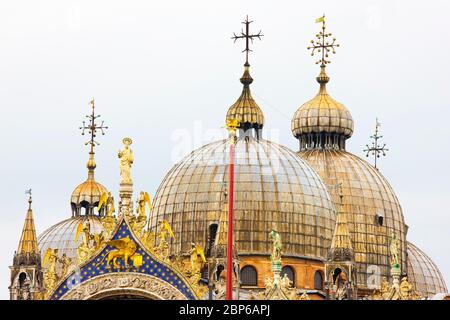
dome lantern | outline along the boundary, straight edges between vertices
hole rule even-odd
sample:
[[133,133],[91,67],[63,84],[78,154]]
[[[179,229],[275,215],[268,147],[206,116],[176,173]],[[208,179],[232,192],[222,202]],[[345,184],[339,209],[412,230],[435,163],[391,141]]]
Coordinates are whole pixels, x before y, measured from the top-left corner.
[[326,33],[325,24],[325,15],[315,21],[322,23],[322,30],[316,36],[316,40],[311,40],[311,46],[307,49],[312,51],[310,55],[321,54],[321,58],[315,63],[320,65],[320,72],[316,79],[320,86],[318,94],[312,99],[301,106],[296,112],[291,122],[292,133],[300,141],[300,150],[321,149],[330,149],[345,150],[345,141],[352,136],[354,126],[352,116],[345,106],[332,98],[327,92],[326,85],[330,79],[326,72],[326,65],[330,63],[329,54],[334,53],[339,44],[336,43],[336,39],[334,37],[331,42],[327,41],[332,35],[331,33]]
[[100,144],[95,140],[98,130],[103,135],[105,134],[104,130],[109,128],[102,122],[99,126],[95,121],[101,116],[95,114],[95,102],[93,99],[90,103],[92,107],[92,113],[86,117],[90,118],[87,125],[83,120],[83,124],[80,128],[82,131],[82,136],[87,131],[90,136],[90,140],[84,144],[90,145],[89,158],[87,163],[88,175],[87,180],[76,187],[72,193],[71,197],[72,217],[81,216],[81,209],[84,208],[86,215],[94,215],[94,208],[97,206],[101,196],[109,191],[104,186],[96,181],[94,177],[94,171],[96,167],[94,147]]
[[252,21],[249,21],[247,16],[246,20],[241,23],[245,24],[245,34],[242,30],[240,35],[235,35],[231,38],[235,41],[239,39],[246,39],[246,48],[242,51],[246,53],[246,60],[244,66],[244,72],[240,80],[243,85],[243,89],[241,95],[233,105],[229,109],[226,116],[226,121],[235,120],[239,121],[239,130],[241,134],[249,134],[251,129],[255,130],[255,134],[258,139],[261,135],[260,133],[264,123],[264,115],[262,111],[251,95],[250,85],[253,81],[249,71],[250,65],[248,61],[248,54],[251,50],[249,48],[249,42],[256,38],[261,39],[262,35],[260,30],[257,34],[250,34],[249,30],[249,26]]

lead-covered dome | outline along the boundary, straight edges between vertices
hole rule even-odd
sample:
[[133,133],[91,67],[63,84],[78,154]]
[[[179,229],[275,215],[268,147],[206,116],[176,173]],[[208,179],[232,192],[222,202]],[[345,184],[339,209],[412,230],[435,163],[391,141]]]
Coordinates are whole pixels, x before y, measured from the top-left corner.
[[[326,187],[317,174],[308,164],[287,148],[269,141],[247,136],[238,139],[236,145],[235,176],[235,237],[239,254],[270,254],[272,250],[272,242],[268,236],[272,227],[280,233],[283,243],[283,256],[307,257],[325,259],[330,245],[335,222],[335,209]],[[158,189],[155,197],[152,226],[156,226],[156,220],[167,219],[175,232],[172,248],[175,252],[187,252],[192,241],[206,247],[210,226],[218,224],[220,214],[226,203],[226,186],[228,171],[228,153],[229,145],[226,139],[206,145],[194,151],[173,167],[165,177]]]
[[421,250],[416,246],[409,242],[407,244],[407,271],[408,281],[412,284],[414,289],[423,297],[431,297],[438,293],[447,293],[447,288],[445,282],[441,273],[435,263]]
[[[390,264],[389,259],[390,255],[389,250],[390,238],[393,233],[401,242],[401,252],[402,270],[406,269],[406,229],[402,209],[393,189],[388,182],[377,169],[362,159],[344,150],[329,150],[316,149],[298,152],[300,156],[308,162],[319,174],[325,183],[331,186],[340,184],[340,188],[343,196],[341,209],[346,215],[349,230],[355,254],[358,272],[358,285],[366,288],[368,276],[374,273],[389,277]],[[339,193],[331,192],[336,205],[340,204]]]

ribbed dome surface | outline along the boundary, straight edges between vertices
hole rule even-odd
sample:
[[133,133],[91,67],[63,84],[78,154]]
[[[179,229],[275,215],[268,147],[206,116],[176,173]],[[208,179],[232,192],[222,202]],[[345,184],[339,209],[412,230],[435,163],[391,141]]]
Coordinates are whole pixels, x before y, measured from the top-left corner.
[[[403,271],[406,267],[406,257],[405,226],[403,214],[398,200],[393,190],[381,173],[368,163],[355,155],[342,150],[311,150],[298,153],[319,173],[325,183],[331,186],[341,182],[343,197],[343,204],[341,210],[346,216],[354,250],[358,271],[358,283],[362,288],[367,286],[367,275],[376,272],[378,268],[382,276],[389,276],[390,265],[389,260],[389,251],[390,237],[393,232],[400,241],[402,250],[401,258]],[[332,193],[336,204],[340,203],[337,191]]]
[[302,105],[296,112],[291,123],[291,129],[295,137],[297,137],[303,134],[316,133],[320,133],[324,132],[341,134],[348,138],[352,135],[354,126],[352,116],[345,106],[335,100],[325,91],[321,91],[311,100]]
[[408,242],[407,245],[407,272],[408,280],[413,286],[416,291],[425,297],[431,297],[438,293],[447,293],[447,288],[445,282],[441,273],[435,263],[421,250],[413,244]]
[[[236,144],[235,187],[235,236],[239,254],[270,254],[272,250],[272,243],[269,237],[270,230],[274,228],[281,234],[284,255],[324,259],[330,246],[335,220],[335,209],[326,187],[312,168],[292,151],[278,144],[265,140],[248,137],[239,139]],[[175,251],[187,252],[192,241],[204,246],[208,238],[209,225],[218,223],[220,212],[225,209],[226,201],[225,195],[228,170],[228,141],[222,140],[207,145],[194,151],[171,169],[160,185],[155,196],[152,226],[156,227],[156,220],[168,219],[176,236],[171,248]]]
[[263,127],[264,123],[264,115],[262,111],[256,102],[252,97],[250,89],[250,85],[253,81],[250,75],[248,66],[246,67],[243,75],[240,80],[243,85],[243,89],[241,95],[237,100],[229,109],[226,116],[226,120],[234,119],[239,121],[240,127],[245,129],[252,128],[259,129]]
[[96,205],[99,201],[102,194],[108,192],[104,186],[93,179],[89,179],[82,183],[75,188],[71,196],[71,203],[74,205],[80,205],[86,203],[92,205]]
[[43,259],[47,248],[58,249],[58,254],[60,257],[65,253],[70,258],[76,258],[77,256],[76,248],[82,243],[82,237],[75,241],[76,232],[78,225],[88,219],[91,227],[91,233],[98,233],[103,230],[103,226],[97,217],[93,216],[86,216],[84,215],[64,220],[58,223],[49,228],[38,237],[38,245]]

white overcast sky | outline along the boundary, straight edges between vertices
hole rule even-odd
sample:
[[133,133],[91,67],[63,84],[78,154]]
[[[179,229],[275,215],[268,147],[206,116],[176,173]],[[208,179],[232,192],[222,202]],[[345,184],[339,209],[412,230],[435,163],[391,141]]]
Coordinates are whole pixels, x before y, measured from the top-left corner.
[[226,111],[240,93],[243,58],[242,43],[233,44],[230,36],[241,29],[240,23],[247,13],[254,21],[253,31],[263,30],[263,40],[255,42],[251,58],[254,96],[266,115],[265,135],[297,151],[297,143],[290,131],[291,118],[297,108],[318,92],[315,80],[319,70],[305,48],[320,26],[313,21],[325,12],[329,28],[341,45],[328,70],[330,76],[329,93],[349,108],[355,121],[355,133],[348,145],[349,151],[362,156],[376,117],[380,118],[385,141],[390,149],[388,157],[381,159],[380,169],[394,187],[402,205],[409,230],[408,238],[433,258],[450,285],[450,209],[449,123],[450,119],[449,60],[450,1],[220,1],[1,1],[0,6],[0,134],[2,138],[0,176],[0,242],[2,246],[0,261],[0,298],[8,298],[9,270],[19,239],[27,207],[24,189],[33,188],[35,221],[38,232],[70,216],[69,198],[74,187],[86,178],[87,148],[78,128],[87,113],[89,100],[95,96],[99,112],[110,127],[108,134],[98,138],[102,145],[97,148],[97,179],[117,195],[119,176],[117,154],[123,136],[133,137],[135,190],[147,190],[153,195],[165,174],[171,167],[180,148],[179,135],[185,133],[188,139],[181,149],[191,150],[208,142],[223,124]]

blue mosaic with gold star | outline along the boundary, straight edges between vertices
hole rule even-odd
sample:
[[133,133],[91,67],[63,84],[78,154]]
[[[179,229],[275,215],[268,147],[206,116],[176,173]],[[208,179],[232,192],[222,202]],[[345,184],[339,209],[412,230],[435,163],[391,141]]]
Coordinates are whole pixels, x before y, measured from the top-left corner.
[[116,264],[120,266],[117,268],[107,266],[107,257],[108,253],[117,249],[108,245],[100,252],[91,258],[91,260],[80,269],[75,271],[62,283],[58,287],[50,298],[52,300],[57,300],[71,289],[94,277],[110,273],[133,272],[150,275],[158,278],[170,284],[176,288],[185,296],[189,299],[194,300],[195,296],[186,281],[182,278],[168,266],[158,261],[140,245],[129,228],[126,222],[123,220],[115,234],[111,240],[118,240],[128,237],[136,243],[137,248],[135,256],[139,255],[142,256],[142,265],[138,267],[134,266],[129,258],[129,265],[125,266],[123,259],[117,259]]

